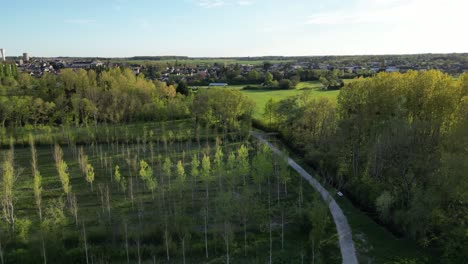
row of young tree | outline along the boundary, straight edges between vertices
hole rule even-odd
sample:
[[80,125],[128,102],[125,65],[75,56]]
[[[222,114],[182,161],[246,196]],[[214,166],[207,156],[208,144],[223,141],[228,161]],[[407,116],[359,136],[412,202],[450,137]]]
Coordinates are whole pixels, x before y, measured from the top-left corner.
[[[3,213],[0,228],[0,263],[57,263],[72,259],[79,263],[109,262],[140,263],[147,261],[190,262],[214,260],[226,263],[248,261],[254,258],[261,262],[275,263],[279,261],[311,261],[315,263],[339,263],[336,258],[337,244],[333,224],[329,217],[327,207],[317,198],[312,200],[299,179],[293,179],[285,159],[275,155],[264,145],[223,141],[218,137],[214,145],[212,141],[198,142],[179,142],[175,145],[151,141],[134,144],[116,141],[105,144],[70,145],[63,149],[58,144],[37,150],[31,134],[30,138],[31,172],[22,169],[25,164],[15,160],[14,144],[4,155],[2,188],[1,192]],[[25,209],[25,204],[33,200],[37,214]],[[42,175],[41,170],[46,171],[52,175]]]
[[382,73],[373,78],[359,79],[341,90],[337,103],[326,99],[314,99],[307,94],[277,102],[270,100],[265,109],[265,116],[270,127],[278,129],[293,146],[303,152],[307,160],[312,163],[323,178],[350,196],[361,208],[375,212],[377,219],[396,232],[415,239],[422,245],[438,250],[446,263],[461,263],[468,259],[468,237],[466,232],[468,220],[468,151],[468,75],[462,75],[456,81],[450,76],[438,71],[416,72],[412,71],[405,74],[393,73]]

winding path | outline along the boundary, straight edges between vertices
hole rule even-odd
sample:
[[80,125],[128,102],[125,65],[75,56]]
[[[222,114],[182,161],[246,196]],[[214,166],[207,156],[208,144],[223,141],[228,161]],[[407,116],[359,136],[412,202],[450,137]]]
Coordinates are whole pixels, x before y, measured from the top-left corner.
[[[324,187],[314,178],[292,159],[288,157],[288,164],[307,181],[308,181],[313,188],[319,192],[323,200],[327,203],[337,229],[337,231],[339,238],[339,242],[342,258],[342,264],[358,264],[356,252],[352,238],[352,232],[345,216],[343,212],[334,199]],[[284,155],[281,151],[266,140],[263,134],[257,132],[251,131],[251,135],[269,146],[272,151],[278,155]]]

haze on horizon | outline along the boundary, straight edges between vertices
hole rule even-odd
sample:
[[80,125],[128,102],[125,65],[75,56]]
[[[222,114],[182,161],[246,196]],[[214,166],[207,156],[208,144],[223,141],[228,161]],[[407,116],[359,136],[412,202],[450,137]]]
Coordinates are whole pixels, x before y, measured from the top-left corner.
[[48,57],[62,56],[85,57],[118,57],[175,55],[199,57],[283,56],[342,55],[438,53],[468,52],[468,36],[465,32],[467,23],[465,13],[468,8],[468,2],[464,0],[374,0],[319,1],[297,0],[289,3],[279,0],[182,0],[172,1],[130,0],[76,1],[47,0],[41,1],[22,0],[2,2],[0,24],[5,25],[0,34],[0,47],[5,48],[8,56],[17,56],[27,51],[31,56]]

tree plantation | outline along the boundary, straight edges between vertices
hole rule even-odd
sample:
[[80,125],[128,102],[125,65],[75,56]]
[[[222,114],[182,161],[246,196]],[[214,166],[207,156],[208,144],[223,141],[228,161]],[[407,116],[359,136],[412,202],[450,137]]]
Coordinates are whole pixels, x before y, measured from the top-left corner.
[[298,177],[293,177],[283,157],[273,155],[267,147],[246,141],[222,141],[218,135],[213,141],[211,135],[217,134],[216,130],[208,129],[207,138],[176,141],[167,141],[164,137],[172,131],[135,143],[120,142],[59,145],[37,145],[32,134],[29,139],[29,145],[16,148],[12,139],[10,147],[1,151],[3,163],[1,245],[2,263],[60,263],[67,260],[82,263],[151,263],[155,262],[194,263],[204,262],[219,263],[256,263],[290,261],[340,263],[335,233],[326,207]]

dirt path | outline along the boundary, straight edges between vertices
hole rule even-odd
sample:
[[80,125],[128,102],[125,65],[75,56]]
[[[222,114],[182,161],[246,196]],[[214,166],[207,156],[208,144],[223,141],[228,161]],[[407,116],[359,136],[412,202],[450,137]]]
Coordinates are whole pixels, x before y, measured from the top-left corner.
[[[314,178],[292,159],[288,157],[288,164],[305,179],[309,182],[312,187],[319,192],[323,200],[327,203],[337,229],[337,231],[339,238],[339,242],[342,258],[344,264],[358,264],[356,252],[352,238],[352,232],[345,216],[343,212],[334,199],[324,187]],[[268,145],[273,152],[279,155],[284,155],[281,151],[266,140],[263,134],[251,131],[251,135],[260,141]]]

